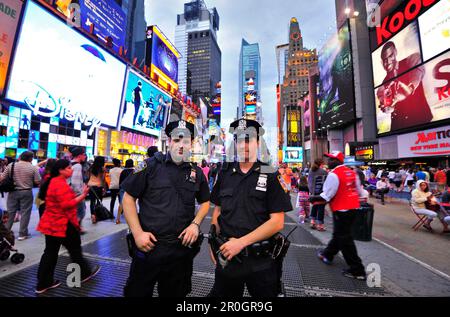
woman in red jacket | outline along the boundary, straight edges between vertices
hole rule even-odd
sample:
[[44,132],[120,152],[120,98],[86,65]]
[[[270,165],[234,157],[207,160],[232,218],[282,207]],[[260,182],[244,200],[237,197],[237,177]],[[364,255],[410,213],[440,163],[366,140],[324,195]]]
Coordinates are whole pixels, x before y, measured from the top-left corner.
[[81,282],[85,282],[97,274],[100,269],[98,265],[93,271],[82,255],[79,222],[77,216],[77,206],[79,202],[83,201],[89,192],[89,188],[85,186],[82,194],[77,197],[66,181],[72,176],[72,168],[69,161],[63,159],[56,162],[52,169],[46,197],[46,207],[42,217],[38,225],[37,230],[44,234],[46,246],[39,265],[38,274],[38,282],[36,293],[41,294],[50,289],[58,287],[61,283],[58,281],[54,280],[54,273],[58,258],[58,255],[61,245],[65,246],[71,256],[72,262],[78,264],[81,269]]

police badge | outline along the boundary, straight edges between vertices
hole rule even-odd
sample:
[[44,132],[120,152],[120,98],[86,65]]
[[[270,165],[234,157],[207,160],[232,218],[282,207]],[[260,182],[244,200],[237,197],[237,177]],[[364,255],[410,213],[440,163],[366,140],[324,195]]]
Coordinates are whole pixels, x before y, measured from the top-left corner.
[[259,178],[257,183],[256,190],[261,191],[267,192],[267,175],[265,174],[260,174]]

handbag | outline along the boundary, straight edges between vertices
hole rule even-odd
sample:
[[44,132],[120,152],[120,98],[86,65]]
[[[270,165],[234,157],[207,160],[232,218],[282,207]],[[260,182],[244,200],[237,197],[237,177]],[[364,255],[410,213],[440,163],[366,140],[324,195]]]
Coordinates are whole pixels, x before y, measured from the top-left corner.
[[4,192],[5,193],[7,192],[11,192],[15,190],[16,185],[14,181],[14,171],[15,163],[12,164],[11,172],[6,178],[0,185],[0,192]]
[[96,198],[96,200],[94,208],[93,213],[96,217],[96,220],[99,221],[109,220],[114,219],[114,217],[110,210],[105,207],[100,200],[96,193],[91,188],[91,190]]

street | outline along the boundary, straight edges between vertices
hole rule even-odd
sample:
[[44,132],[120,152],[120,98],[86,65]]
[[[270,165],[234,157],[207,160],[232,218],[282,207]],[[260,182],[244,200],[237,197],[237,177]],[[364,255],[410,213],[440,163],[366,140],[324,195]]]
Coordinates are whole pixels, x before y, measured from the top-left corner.
[[[366,266],[372,263],[379,264],[381,271],[381,287],[369,287],[367,283],[346,278],[340,272],[346,266],[341,256],[337,257],[332,267],[322,264],[316,257],[316,252],[326,244],[331,235],[332,224],[330,217],[326,217],[328,232],[318,232],[310,229],[308,224],[299,225],[290,238],[292,243],[284,263],[283,279],[287,297],[308,297],[313,296],[338,297],[418,296],[450,296],[450,286],[449,269],[445,267],[448,257],[448,245],[450,237],[436,233],[430,234],[424,230],[412,231],[413,217],[407,213],[407,205],[403,202],[391,201],[383,207],[375,201],[374,241],[368,242],[357,242],[358,251]],[[93,264],[100,264],[102,268],[98,276],[80,288],[70,288],[65,284],[40,296],[49,297],[121,297],[131,263],[125,241],[126,225],[116,225],[111,222],[103,222],[93,225],[85,221],[87,234],[82,237],[84,255]],[[38,263],[44,247],[43,237],[33,230],[32,239],[17,242],[16,246],[27,256],[24,263],[15,265],[8,261],[0,263],[0,297],[35,297],[36,276]],[[192,291],[189,297],[204,297],[208,295],[214,282],[214,268],[209,257],[207,241],[205,239],[200,254],[195,258]],[[70,261],[66,252],[62,250],[54,278],[65,282],[69,273],[65,270]],[[284,234],[290,232],[295,226],[295,212],[290,212],[286,216]],[[202,232],[209,232],[209,216],[202,225]],[[37,221],[37,213],[34,209],[30,228],[34,227]],[[110,198],[106,198],[103,204],[108,205]]]

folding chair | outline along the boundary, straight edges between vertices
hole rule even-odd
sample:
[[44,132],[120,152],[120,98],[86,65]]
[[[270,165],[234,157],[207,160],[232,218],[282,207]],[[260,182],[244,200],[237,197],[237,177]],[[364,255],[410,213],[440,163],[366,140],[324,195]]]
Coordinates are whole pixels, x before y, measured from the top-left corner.
[[411,228],[415,230],[413,231],[417,231],[421,226],[425,224],[427,220],[427,216],[425,215],[423,215],[417,214],[415,210],[413,204],[412,206],[411,202],[409,203],[411,212],[419,219],[417,223]]

